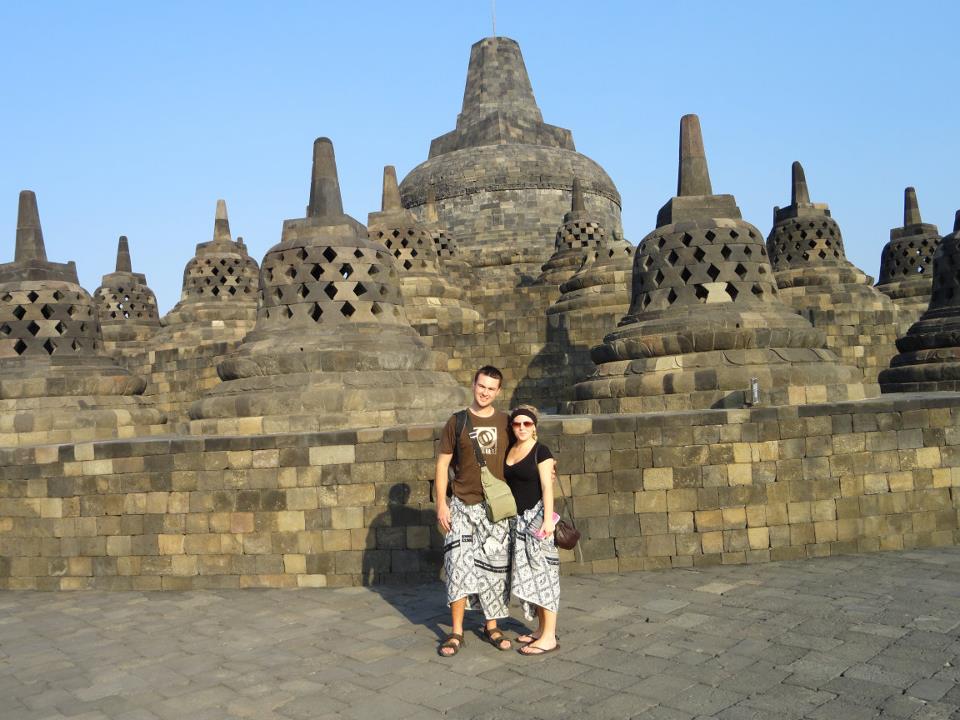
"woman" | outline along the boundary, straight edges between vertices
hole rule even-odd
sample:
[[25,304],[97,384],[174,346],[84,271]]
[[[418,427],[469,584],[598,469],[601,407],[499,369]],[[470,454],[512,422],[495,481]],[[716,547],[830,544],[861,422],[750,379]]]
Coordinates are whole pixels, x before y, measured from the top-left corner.
[[513,559],[511,573],[512,593],[521,601],[526,619],[532,620],[535,612],[539,623],[536,631],[516,638],[523,644],[518,652],[529,656],[546,654],[559,648],[556,633],[557,614],[559,606],[559,556],[554,541],[553,470],[554,460],[549,448],[537,442],[536,424],[538,420],[537,411],[532,406],[522,405],[512,411],[509,418],[512,442],[505,459],[504,476],[517,502],[518,514],[515,521]]

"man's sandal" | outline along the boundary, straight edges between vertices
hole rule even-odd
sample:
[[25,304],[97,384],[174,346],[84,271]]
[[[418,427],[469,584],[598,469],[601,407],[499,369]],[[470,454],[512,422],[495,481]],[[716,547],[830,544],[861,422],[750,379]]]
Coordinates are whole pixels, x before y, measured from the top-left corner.
[[[497,649],[501,651],[507,651],[512,649],[512,642],[503,633],[499,628],[491,628],[493,629],[484,628],[482,632],[485,640]],[[507,642],[506,646],[502,646],[504,642]]]
[[[457,633],[451,633],[437,649],[438,654],[442,657],[453,657],[458,653],[465,643],[465,640],[463,634]],[[453,651],[450,653],[444,653],[443,650],[450,647]]]

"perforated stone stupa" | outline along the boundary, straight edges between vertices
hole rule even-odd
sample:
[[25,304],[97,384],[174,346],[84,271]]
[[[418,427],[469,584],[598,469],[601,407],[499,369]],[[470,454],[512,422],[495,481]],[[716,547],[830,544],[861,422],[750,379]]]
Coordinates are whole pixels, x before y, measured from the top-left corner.
[[893,299],[898,309],[901,334],[905,333],[927,309],[930,301],[932,288],[931,266],[933,257],[941,238],[936,225],[922,222],[916,192],[913,187],[906,187],[904,193],[904,219],[902,227],[890,229],[890,241],[883,248],[877,289]]
[[466,303],[464,290],[450,282],[441,272],[440,257],[435,240],[426,227],[420,224],[412,213],[401,206],[395,168],[387,165],[384,169],[381,211],[370,213],[368,217],[368,231],[370,238],[382,244],[395,259],[407,319],[422,335],[428,331],[423,326],[432,325],[441,331],[466,322],[471,323],[479,319],[479,313]]
[[879,371],[887,367],[896,350],[894,345],[898,333],[896,308],[892,300],[872,286],[872,279],[846,259],[841,230],[824,203],[811,203],[804,171],[799,162],[793,162],[791,202],[787,207],[774,209],[774,225],[767,239],[767,248],[782,300],[826,333],[826,346],[835,352],[845,364],[860,368],[867,383],[876,383]]
[[657,228],[641,241],[634,259],[632,302],[628,314],[592,353],[598,373],[575,386],[575,400],[567,408],[576,413],[624,412],[715,407],[739,407],[753,400],[748,390],[754,377],[759,385],[761,403],[793,404],[864,397],[867,392],[856,369],[839,364],[834,353],[823,348],[824,335],[781,302],[760,231],[742,219],[733,195],[713,195],[697,116],[687,115],[681,120],[678,192],[658,213]]
[[445,372],[446,358],[428,348],[406,320],[395,259],[382,243],[369,238],[367,228],[343,212],[332,142],[322,137],[314,143],[313,172],[307,218],[285,220],[280,243],[269,250],[263,260],[260,291],[262,299],[256,326],[233,355],[221,362],[217,369],[224,382],[191,407],[194,430],[205,433],[266,432],[376,426],[438,421],[467,402],[467,391]]
[[135,355],[144,351],[145,343],[160,327],[160,321],[156,298],[153,291],[148,287],[144,273],[133,273],[127,236],[119,237],[115,271],[104,275],[100,286],[93,295],[97,303],[104,343],[107,350],[120,356]]
[[943,237],[934,254],[931,273],[932,293],[928,309],[903,337],[897,340],[898,355],[891,360],[891,367],[880,374],[879,379],[883,392],[960,391],[960,211],[956,212],[953,233]]
[[581,266],[586,256],[606,239],[606,230],[599,222],[591,219],[586,211],[580,180],[574,177],[572,188],[572,200],[570,210],[564,215],[563,222],[557,230],[553,254],[542,267],[541,275],[536,279],[536,284],[550,284],[559,285],[570,278]]
[[22,191],[19,200],[14,262],[0,264],[0,445],[52,443],[149,434],[166,419],[161,412],[143,407],[137,395],[144,390],[145,380],[118,366],[104,351],[96,302],[79,284],[75,263],[48,262],[35,194],[31,191]]
[[400,185],[403,204],[421,215],[431,188],[435,193],[440,221],[458,241],[461,254],[474,268],[482,268],[483,282],[513,286],[520,277],[537,278],[542,264],[552,255],[555,224],[568,208],[572,178],[580,177],[587,209],[608,230],[621,231],[620,194],[604,170],[590,158],[576,152],[571,131],[545,123],[537,105],[518,43],[506,37],[487,37],[472,46],[462,107],[454,130],[432,141],[428,159],[410,172]]

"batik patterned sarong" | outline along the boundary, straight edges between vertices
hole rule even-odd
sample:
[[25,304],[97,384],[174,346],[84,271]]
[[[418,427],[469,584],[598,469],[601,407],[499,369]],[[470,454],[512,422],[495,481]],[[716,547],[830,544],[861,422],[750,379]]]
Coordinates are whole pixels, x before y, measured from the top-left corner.
[[444,568],[446,579],[448,604],[466,596],[469,609],[482,609],[486,619],[500,619],[508,617],[509,586],[510,572],[510,523],[508,519],[492,524],[487,517],[485,503],[466,505],[456,497],[450,503],[450,515],[451,531],[445,536],[444,549]]
[[559,555],[552,534],[543,540],[537,539],[529,532],[528,527],[539,528],[543,519],[543,506],[541,501],[533,508],[527,510],[517,517],[514,523],[513,559],[510,584],[513,594],[521,603],[525,618],[529,620],[534,620],[536,605],[556,613],[559,608]]

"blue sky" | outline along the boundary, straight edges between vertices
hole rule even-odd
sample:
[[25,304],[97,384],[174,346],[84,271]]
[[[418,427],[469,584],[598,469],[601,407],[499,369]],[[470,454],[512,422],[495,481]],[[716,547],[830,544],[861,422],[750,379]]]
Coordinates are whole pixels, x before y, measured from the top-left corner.
[[[211,238],[216,198],[226,198],[234,235],[242,235],[257,261],[280,237],[282,220],[305,214],[312,140],[325,134],[334,140],[346,211],[362,222],[379,207],[382,166],[394,163],[401,178],[426,157],[430,139],[453,128],[460,108],[470,45],[491,32],[490,1],[430,2],[50,2],[0,3],[0,230],[0,261],[12,260],[18,191],[36,190],[50,260],[76,260],[82,285],[92,292],[113,267],[117,236],[128,234],[135,271],[145,272],[164,313],[178,300],[183,268],[197,244]],[[956,2],[829,2],[595,2],[498,0],[497,33],[519,40],[545,121],[572,129],[578,150],[602,164],[622,192],[625,234],[635,244],[653,228],[657,209],[675,192],[679,117],[693,111],[701,117],[714,192],[735,194],[746,219],[768,233],[773,206],[789,203],[790,162],[803,162],[814,202],[828,202],[843,231],[849,259],[875,277],[890,228],[901,224],[903,187],[916,185],[923,218],[948,233],[960,204],[957,77],[960,58],[954,38],[960,15]]]

